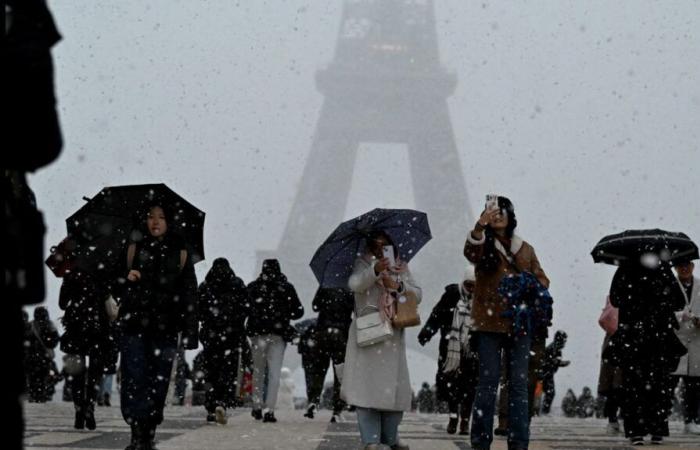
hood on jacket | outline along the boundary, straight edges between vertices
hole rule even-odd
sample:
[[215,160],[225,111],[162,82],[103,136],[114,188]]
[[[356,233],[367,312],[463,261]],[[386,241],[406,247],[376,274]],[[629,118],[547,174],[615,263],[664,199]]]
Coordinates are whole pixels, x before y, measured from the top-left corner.
[[269,281],[274,281],[285,282],[287,277],[281,272],[280,264],[277,259],[267,259],[263,261],[261,274],[259,278],[262,282]]

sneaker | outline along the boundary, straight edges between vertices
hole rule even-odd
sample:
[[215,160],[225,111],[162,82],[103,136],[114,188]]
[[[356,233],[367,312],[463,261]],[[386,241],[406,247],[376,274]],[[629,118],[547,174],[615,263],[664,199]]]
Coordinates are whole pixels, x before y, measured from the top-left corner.
[[255,420],[262,420],[263,416],[262,411],[261,409],[253,409],[252,408],[251,415]]
[[651,439],[651,444],[654,445],[662,445],[663,443],[663,437],[661,436],[652,436]]
[[310,404],[304,416],[310,419],[312,419],[314,418],[314,414],[316,407],[317,406],[313,403],[311,404]]
[[278,421],[277,420],[274,415],[274,413],[273,411],[269,411],[264,413],[263,422],[268,423],[275,423]]
[[457,430],[458,421],[458,417],[450,417],[447,425],[446,430],[448,434],[455,434]]
[[459,435],[469,435],[469,419],[462,419],[460,422],[459,431]]
[[214,413],[207,413],[206,420],[209,424],[210,423],[216,422],[216,417]]
[[215,412],[216,422],[221,425],[226,425],[227,423],[227,416],[225,408],[221,406],[217,406],[215,410]]
[[636,446],[640,446],[644,445],[644,438],[641,436],[632,436],[634,437],[630,437],[630,441],[631,445]]
[[606,430],[608,435],[616,435],[620,433],[620,426],[618,422],[608,422]]
[[344,421],[340,415],[340,414],[333,414],[330,420],[330,423],[336,423]]
[[700,434],[700,424],[694,423],[686,423],[684,427],[684,433],[687,434]]

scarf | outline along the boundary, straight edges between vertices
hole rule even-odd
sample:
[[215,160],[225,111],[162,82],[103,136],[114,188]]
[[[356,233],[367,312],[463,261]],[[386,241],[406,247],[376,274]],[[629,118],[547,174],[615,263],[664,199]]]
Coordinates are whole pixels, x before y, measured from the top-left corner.
[[447,356],[443,367],[443,371],[449,373],[459,369],[462,356],[466,354],[469,348],[469,333],[471,326],[470,316],[471,314],[471,295],[467,294],[460,285],[460,297],[454,309],[452,324],[448,339]]
[[[384,322],[393,320],[396,314],[396,291],[386,288],[383,283],[380,277],[376,282],[381,288],[381,293],[378,300],[378,307],[382,321]],[[400,282],[401,277],[401,273],[405,273],[408,269],[407,264],[404,262],[397,259],[395,267],[391,269],[391,274],[396,276],[396,280]]]

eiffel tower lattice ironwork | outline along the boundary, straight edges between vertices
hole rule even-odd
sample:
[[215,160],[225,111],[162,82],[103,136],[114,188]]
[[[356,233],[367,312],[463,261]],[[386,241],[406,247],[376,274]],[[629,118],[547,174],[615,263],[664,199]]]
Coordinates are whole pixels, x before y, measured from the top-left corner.
[[458,281],[465,265],[462,248],[467,231],[470,209],[447,103],[456,86],[457,79],[440,65],[433,1],[427,0],[346,0],[343,6],[342,18],[333,63],[316,73],[316,84],[324,98],[311,149],[291,212],[278,249],[272,252],[259,252],[259,260],[268,255],[280,258],[285,272],[296,286],[305,305],[309,305],[317,284],[308,265],[315,250],[338,224],[343,221],[350,190],[358,147],[362,143],[405,143],[409,156],[416,208],[428,213],[434,238],[416,259],[414,270],[423,285],[430,285],[436,296],[446,283]]

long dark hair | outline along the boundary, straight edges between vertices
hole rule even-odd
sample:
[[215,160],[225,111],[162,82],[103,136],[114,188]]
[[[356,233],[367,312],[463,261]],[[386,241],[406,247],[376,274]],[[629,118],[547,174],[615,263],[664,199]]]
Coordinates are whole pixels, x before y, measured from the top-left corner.
[[370,230],[366,235],[366,251],[371,251],[375,245],[375,241],[380,238],[384,238],[387,242],[387,243],[393,247],[395,257],[397,258],[399,257],[396,246],[391,238],[385,231],[381,230]]
[[[485,237],[484,250],[482,255],[475,268],[482,272],[491,273],[498,269],[500,263],[500,259],[495,244],[496,235],[494,231],[490,226],[486,226],[484,231]],[[517,221],[512,202],[506,197],[498,196],[498,206],[501,211],[505,213],[508,219],[508,224],[505,231],[505,235],[510,239],[513,237],[515,228],[517,227]]]

